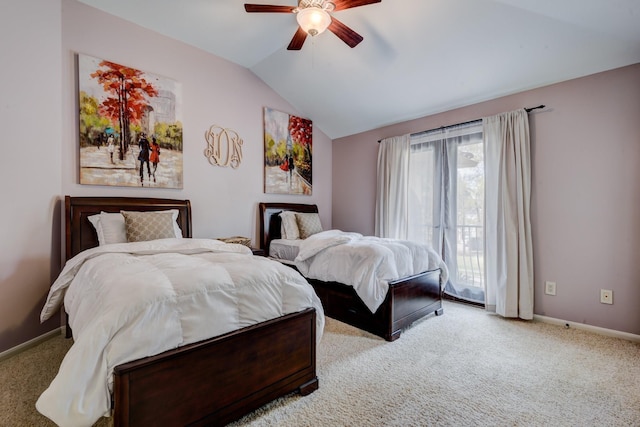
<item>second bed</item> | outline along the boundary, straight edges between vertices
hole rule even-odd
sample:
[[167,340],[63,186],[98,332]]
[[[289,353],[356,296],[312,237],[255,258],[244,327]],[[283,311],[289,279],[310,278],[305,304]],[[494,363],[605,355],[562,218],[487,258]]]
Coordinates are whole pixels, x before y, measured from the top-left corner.
[[[373,312],[370,308],[371,304],[366,304],[353,287],[358,283],[346,283],[330,280],[321,280],[302,273],[314,288],[321,301],[326,315],[379,336],[388,341],[393,341],[399,338],[403,329],[408,327],[417,320],[431,314],[439,315],[443,314],[442,301],[442,291],[447,275],[446,267],[440,258],[434,259],[428,263],[435,266],[404,277],[388,278],[388,290],[381,303]],[[268,255],[295,268],[302,239],[282,239],[283,226],[281,216],[282,211],[306,214],[318,214],[318,207],[312,204],[278,203],[259,203],[260,248]]]

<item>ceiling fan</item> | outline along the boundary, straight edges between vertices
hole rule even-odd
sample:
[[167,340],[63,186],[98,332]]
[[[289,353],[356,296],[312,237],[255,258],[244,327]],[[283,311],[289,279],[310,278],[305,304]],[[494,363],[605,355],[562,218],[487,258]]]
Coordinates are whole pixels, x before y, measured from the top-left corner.
[[289,50],[300,50],[305,42],[307,35],[315,36],[321,33],[327,29],[332,32],[352,48],[359,44],[363,39],[363,37],[332,16],[330,12],[338,11],[355,7],[367,5],[375,3],[379,3],[383,0],[335,0],[331,1],[323,0],[300,0],[298,6],[269,5],[253,4],[244,4],[246,12],[281,13],[295,13],[299,26],[290,43],[287,48]]

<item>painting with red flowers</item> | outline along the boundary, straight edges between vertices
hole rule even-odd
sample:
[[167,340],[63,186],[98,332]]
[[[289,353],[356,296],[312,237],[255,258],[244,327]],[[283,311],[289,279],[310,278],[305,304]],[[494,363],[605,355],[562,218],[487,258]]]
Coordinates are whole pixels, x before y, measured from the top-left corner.
[[269,108],[264,107],[264,155],[265,193],[312,195],[312,121]]

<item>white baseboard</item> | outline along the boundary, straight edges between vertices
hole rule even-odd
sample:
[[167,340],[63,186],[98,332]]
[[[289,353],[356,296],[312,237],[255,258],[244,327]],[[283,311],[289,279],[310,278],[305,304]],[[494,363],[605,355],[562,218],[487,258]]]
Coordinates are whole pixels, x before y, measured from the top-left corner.
[[[562,326],[568,325],[572,328],[584,330],[603,335],[623,339],[634,342],[640,343],[640,335],[633,334],[594,326],[550,317],[541,315],[534,315],[534,320],[546,323]],[[0,353],[0,361],[4,360],[39,344],[49,339],[58,334],[65,335],[65,326],[60,327],[12,348]]]
[[546,323],[563,326],[569,325],[570,328],[580,329],[603,335],[619,338],[635,342],[640,343],[640,335],[633,334],[594,326],[580,323],[567,321],[563,320],[540,315],[534,315],[534,320]]
[[55,329],[42,335],[25,342],[0,353],[0,361],[4,360],[39,344],[51,338],[56,335],[61,334],[63,335],[65,331],[64,326]]

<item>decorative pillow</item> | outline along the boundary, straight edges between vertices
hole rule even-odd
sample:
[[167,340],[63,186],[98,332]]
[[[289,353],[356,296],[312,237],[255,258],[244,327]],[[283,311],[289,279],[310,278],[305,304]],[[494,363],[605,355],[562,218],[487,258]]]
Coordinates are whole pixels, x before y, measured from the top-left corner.
[[175,221],[173,212],[161,211],[148,211],[144,212],[124,211],[120,211],[124,219],[126,233],[126,237],[128,242],[146,241],[167,238],[172,238],[176,237],[174,226]]
[[295,214],[299,231],[300,238],[305,239],[310,236],[317,233],[321,232],[322,228],[320,218],[318,213],[297,213]]
[[282,220],[281,231],[282,239],[295,240],[300,239],[300,235],[297,221],[296,217],[296,213],[291,211],[284,211],[279,214]]
[[[124,216],[120,213],[109,213],[104,211],[99,214],[89,216],[88,219],[95,228],[100,246],[107,244],[120,243],[127,243],[127,237]],[[155,213],[170,213],[172,216],[174,234],[170,237],[182,238],[182,232],[177,223],[178,211],[177,209],[162,211],[152,211]]]

